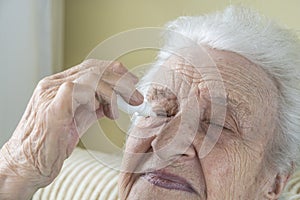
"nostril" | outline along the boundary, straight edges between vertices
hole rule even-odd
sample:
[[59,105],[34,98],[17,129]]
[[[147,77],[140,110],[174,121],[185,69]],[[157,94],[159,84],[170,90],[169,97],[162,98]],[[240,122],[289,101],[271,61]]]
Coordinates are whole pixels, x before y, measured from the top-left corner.
[[195,157],[196,156],[196,152],[194,148],[191,146],[187,148],[182,154],[182,156],[187,157]]

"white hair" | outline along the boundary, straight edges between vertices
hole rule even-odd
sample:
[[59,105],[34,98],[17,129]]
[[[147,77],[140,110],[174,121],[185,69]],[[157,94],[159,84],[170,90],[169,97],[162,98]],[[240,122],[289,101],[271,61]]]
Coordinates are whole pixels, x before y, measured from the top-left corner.
[[[172,21],[166,25],[166,29],[171,31],[165,34],[164,49],[173,50],[187,49],[189,44],[183,41],[179,41],[177,36],[171,34],[175,32],[180,34],[190,39],[200,45],[206,45],[219,50],[224,50],[234,52],[248,59],[252,62],[260,66],[275,79],[274,83],[278,89],[279,93],[279,105],[277,122],[278,126],[270,145],[266,159],[268,163],[277,170],[281,172],[289,172],[292,168],[293,163],[299,160],[300,152],[300,101],[299,74],[298,69],[300,66],[300,45],[296,35],[278,25],[266,17],[262,16],[252,9],[236,6],[229,6],[224,11],[202,16],[184,16]],[[165,51],[161,51],[158,56],[157,62],[149,73],[150,74],[158,70],[159,64],[164,62],[171,54]]]

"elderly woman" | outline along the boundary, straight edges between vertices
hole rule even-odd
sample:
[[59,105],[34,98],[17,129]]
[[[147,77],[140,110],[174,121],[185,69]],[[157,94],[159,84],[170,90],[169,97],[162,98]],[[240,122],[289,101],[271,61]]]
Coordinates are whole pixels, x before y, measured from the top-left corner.
[[[300,46],[295,36],[253,11],[242,8],[229,7],[224,12],[198,17],[181,17],[167,25],[166,43],[164,49],[159,54],[157,62],[140,83],[152,82],[142,91],[157,116],[137,116],[129,132],[119,182],[119,194],[121,199],[209,199],[213,200],[228,199],[278,199],[298,160],[300,139],[299,115],[300,109],[297,67],[300,66]],[[118,116],[116,101],[116,93],[131,105],[140,105],[143,101],[143,96],[136,89],[137,78],[119,63],[94,60],[88,60],[68,70],[44,79],[39,83],[21,120],[12,137],[1,149],[0,176],[0,199],[29,199],[37,189],[49,185],[58,174],[65,160],[70,154],[87,128],[97,119],[105,116],[115,120]]]

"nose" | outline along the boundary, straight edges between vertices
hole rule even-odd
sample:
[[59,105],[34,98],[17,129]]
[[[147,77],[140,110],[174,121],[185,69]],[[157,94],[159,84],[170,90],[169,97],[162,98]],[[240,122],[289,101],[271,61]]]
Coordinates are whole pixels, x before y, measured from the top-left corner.
[[160,130],[156,135],[156,136],[151,143],[151,146],[155,155],[161,160],[165,162],[172,161],[178,158],[183,156],[187,157],[194,158],[197,154],[194,148],[193,143],[198,131],[198,122],[195,122],[195,119],[186,119],[186,117],[181,114],[178,114],[173,118],[163,127]]

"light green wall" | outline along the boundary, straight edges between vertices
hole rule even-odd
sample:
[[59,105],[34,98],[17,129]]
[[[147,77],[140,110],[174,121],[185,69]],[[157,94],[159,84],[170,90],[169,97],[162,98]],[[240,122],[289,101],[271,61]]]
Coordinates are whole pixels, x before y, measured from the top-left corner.
[[[64,57],[65,69],[82,61],[93,48],[102,41],[115,34],[129,29],[141,27],[161,27],[168,21],[182,15],[198,15],[222,9],[230,4],[236,4],[249,5],[259,10],[266,15],[271,17],[290,28],[297,30],[300,36],[300,0],[250,0],[246,1],[196,0],[104,0],[66,0],[65,9],[66,18],[65,19],[65,44]],[[152,62],[156,52],[150,51],[142,51],[131,55],[126,56],[121,59],[125,64],[129,68],[145,62]],[[110,120],[102,120],[101,125],[106,132],[110,132],[109,136],[115,144],[121,146],[124,141],[123,136]],[[102,138],[94,139],[93,134],[88,133],[87,138],[87,143],[91,144],[91,148],[98,149],[98,145],[106,146],[97,142]]]

